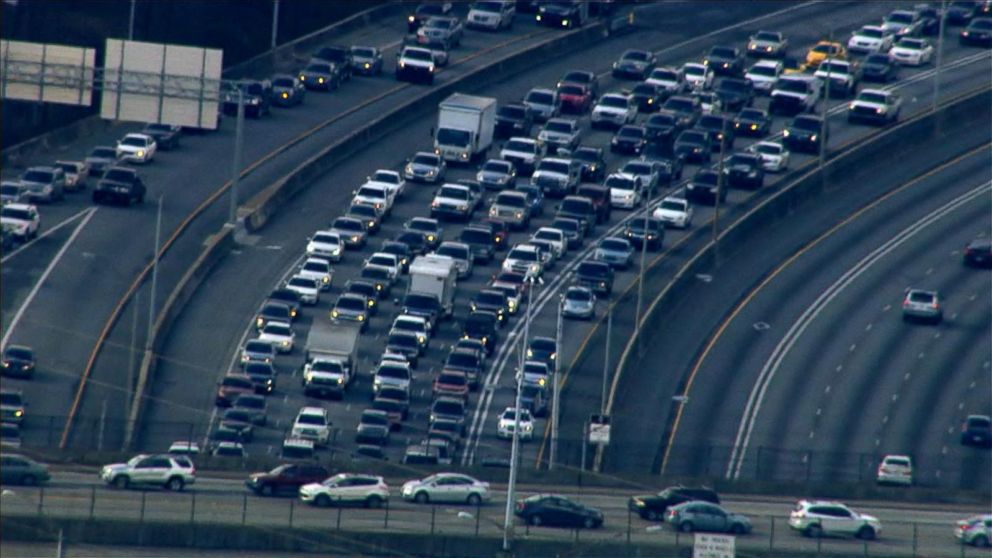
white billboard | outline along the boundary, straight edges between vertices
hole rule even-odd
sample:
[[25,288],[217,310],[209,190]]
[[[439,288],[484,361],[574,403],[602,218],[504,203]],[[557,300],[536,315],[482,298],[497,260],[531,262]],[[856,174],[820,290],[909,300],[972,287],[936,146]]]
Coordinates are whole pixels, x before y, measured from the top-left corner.
[[731,535],[714,534],[704,533],[696,533],[694,538],[693,553],[693,558],[735,558],[735,537]]
[[59,45],[0,40],[0,98],[87,106],[92,103],[92,95],[95,60],[95,49]]
[[101,117],[108,119],[159,123],[209,129],[216,127],[220,99],[222,62],[223,51],[219,50],[175,45],[108,39],[106,43],[102,89]]

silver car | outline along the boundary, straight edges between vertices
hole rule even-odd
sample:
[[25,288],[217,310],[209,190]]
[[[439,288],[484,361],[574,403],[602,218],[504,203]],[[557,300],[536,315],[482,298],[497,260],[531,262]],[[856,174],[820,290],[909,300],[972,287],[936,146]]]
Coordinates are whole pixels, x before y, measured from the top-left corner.
[[615,268],[625,269],[631,266],[634,252],[633,246],[625,239],[617,237],[608,237],[601,240],[594,253],[593,260],[604,262]]
[[666,514],[666,521],[676,530],[683,532],[693,532],[700,531],[707,532],[730,533],[741,535],[749,533],[752,529],[751,522],[743,515],[728,511],[716,504],[700,501],[690,501],[670,507]]
[[938,324],[942,321],[942,310],[939,293],[935,291],[930,291],[918,289],[908,289],[902,305],[904,321],[911,321],[918,320]]
[[408,180],[431,183],[439,183],[443,181],[446,171],[446,164],[442,157],[432,152],[418,152],[408,161],[404,168],[404,178]]
[[424,504],[438,502],[461,503],[476,506],[490,500],[491,496],[488,482],[480,481],[470,476],[457,473],[438,473],[422,479],[407,481],[402,488],[402,497],[406,500]]
[[589,320],[595,316],[596,296],[590,288],[579,286],[571,286],[567,290],[561,301],[561,309],[563,317],[569,318]]

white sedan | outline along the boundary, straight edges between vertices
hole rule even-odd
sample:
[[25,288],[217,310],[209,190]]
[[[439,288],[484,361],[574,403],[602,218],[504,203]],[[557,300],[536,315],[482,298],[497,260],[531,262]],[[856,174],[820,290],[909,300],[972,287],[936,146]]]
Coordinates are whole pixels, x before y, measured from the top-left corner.
[[401,273],[401,266],[399,257],[395,254],[384,252],[375,252],[365,260],[363,267],[371,265],[388,268],[391,278],[395,281]]
[[1,208],[0,213],[0,224],[4,230],[9,230],[15,236],[23,240],[27,240],[36,236],[40,227],[40,215],[35,205],[19,203],[8,203]]
[[319,302],[320,292],[320,285],[318,281],[312,278],[299,275],[295,275],[286,282],[286,288],[298,293],[302,302],[308,305],[314,305]]
[[359,204],[370,205],[374,207],[382,213],[387,215],[391,212],[393,204],[393,197],[390,191],[386,186],[379,184],[365,184],[355,191],[352,204]]
[[268,342],[280,353],[288,353],[292,352],[295,342],[295,334],[288,322],[269,321],[263,327],[257,340]]
[[326,260],[318,258],[308,258],[303,264],[297,275],[317,280],[320,285],[322,290],[330,290],[333,276],[333,271],[330,265]]
[[150,136],[143,134],[131,133],[126,135],[123,139],[118,141],[116,147],[116,153],[119,160],[135,163],[147,163],[152,161],[157,151],[157,142]]
[[890,51],[889,54],[893,61],[903,65],[914,66],[921,66],[930,63],[934,53],[934,48],[926,39],[907,37],[902,37]]
[[[498,419],[498,423],[497,434],[500,438],[509,439],[513,437],[513,432],[517,422],[517,418],[514,407],[507,407]],[[520,412],[519,423],[520,427],[519,436],[520,440],[532,440],[534,431],[534,422],[529,410],[521,408]]]
[[704,64],[691,62],[683,65],[682,68],[685,78],[685,82],[694,90],[708,89],[712,86],[714,78],[714,74],[713,70]]
[[491,498],[488,482],[480,481],[470,476],[457,473],[438,473],[422,479],[407,481],[402,488],[402,497],[406,500],[424,504],[437,502],[464,503],[474,506],[480,505]]
[[344,245],[340,237],[339,233],[328,230],[322,230],[316,232],[309,240],[306,247],[306,252],[308,256],[326,258],[336,262],[341,260]]
[[395,171],[379,169],[375,171],[371,176],[367,177],[367,184],[382,185],[391,191],[394,199],[400,198],[404,194],[406,187],[406,182],[400,173]]
[[748,151],[757,154],[761,157],[763,167],[765,171],[772,172],[780,172],[788,169],[790,158],[790,153],[781,143],[768,141],[762,141],[749,146]]
[[686,229],[690,227],[693,216],[693,209],[691,204],[685,198],[671,197],[665,197],[653,212],[652,216],[661,221],[667,226],[672,226],[682,229]]

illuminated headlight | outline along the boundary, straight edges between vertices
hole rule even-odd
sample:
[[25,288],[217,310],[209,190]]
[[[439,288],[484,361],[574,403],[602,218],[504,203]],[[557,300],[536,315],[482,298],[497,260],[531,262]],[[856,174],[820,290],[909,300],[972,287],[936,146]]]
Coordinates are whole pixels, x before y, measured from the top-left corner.
[[294,318],[297,316],[297,310],[295,309],[290,309],[290,316]]
[[463,152],[459,155],[461,159],[466,160],[468,159],[468,154],[467,152]]
[[145,151],[143,150],[139,150],[136,152],[136,156],[139,157],[144,157],[145,155]]
[[498,211],[496,207],[491,207],[489,211],[489,215],[492,216],[496,216],[498,215]]
[[427,235],[427,241],[430,242],[434,242],[436,238],[434,235]]
[[281,98],[284,99],[288,99],[289,95],[287,92],[283,92],[281,95]]
[[567,27],[569,23],[569,20],[565,19],[563,20],[562,21],[562,25],[563,27]]
[[431,205],[432,208],[438,208],[440,207],[440,203],[436,201],[433,201]]
[[330,282],[330,278],[326,275],[321,278],[323,283],[328,283]]
[[260,328],[264,325],[264,319],[260,317],[256,319],[256,326]]
[[542,22],[542,16],[541,14],[537,14],[536,17],[536,21],[540,22],[541,20]]
[[517,212],[516,211],[515,216],[518,219],[522,219],[523,217],[523,213],[521,212]]
[[635,505],[639,507],[643,507],[647,504],[643,501],[638,499],[636,500],[635,501]]
[[323,84],[324,82],[325,81],[323,77],[319,77],[318,79],[318,83]]
[[357,235],[353,235],[351,238],[351,241],[356,243],[359,241],[359,237]]
[[358,321],[363,322],[365,319],[365,315],[363,314],[359,314],[358,317]]
[[528,433],[532,431],[533,427],[532,423],[526,423],[522,425],[522,429],[524,432],[528,432]]
[[527,357],[529,358],[533,358],[533,351],[530,349],[528,349],[527,352]]
[[408,22],[410,23],[414,23],[415,21],[415,17],[414,15],[410,15],[409,17],[408,15]]
[[537,383],[541,386],[543,387],[546,383],[546,378],[543,377],[539,379]]
[[332,316],[332,318],[336,318],[340,315],[339,314],[337,310],[333,310],[331,314]]
[[750,128],[753,132],[753,130],[757,130],[757,124],[751,124]]
[[818,136],[815,134],[810,137],[810,141],[816,141]]
[[19,410],[14,411],[14,416],[17,418],[19,418],[23,416],[24,412],[22,409],[17,409]]
[[428,71],[432,73],[435,72],[435,66],[432,64],[428,66]]
[[376,291],[381,291],[383,287],[384,286],[380,283],[376,283],[375,287],[376,289]]
[[401,61],[399,65],[399,66],[401,69],[405,69],[406,65],[405,62]]
[[367,62],[363,64],[365,69],[370,69],[371,65],[371,64]]
[[299,77],[299,78],[301,81],[305,81],[306,80],[306,76],[302,74]]
[[418,336],[418,342],[422,345],[424,345],[426,342],[426,337],[424,336]]
[[553,353],[550,355],[550,359],[552,360],[556,360],[557,353]]
[[427,172],[427,176],[433,176],[438,173],[436,169],[429,169]]
[[249,104],[252,105],[257,105],[260,103],[259,99],[255,98],[253,98],[249,100]]
[[880,107],[876,109],[876,113],[879,114],[883,114],[885,111],[885,109],[881,107]]
[[790,131],[786,129],[786,130],[783,131],[783,137],[789,137],[790,135]]
[[487,336],[483,336],[481,340],[484,345],[487,345],[488,343],[488,338]]
[[344,383],[344,378],[342,377],[338,377],[337,380],[337,382],[339,385]]
[[289,340],[285,340],[281,343],[283,347],[288,347],[290,346],[290,342]]

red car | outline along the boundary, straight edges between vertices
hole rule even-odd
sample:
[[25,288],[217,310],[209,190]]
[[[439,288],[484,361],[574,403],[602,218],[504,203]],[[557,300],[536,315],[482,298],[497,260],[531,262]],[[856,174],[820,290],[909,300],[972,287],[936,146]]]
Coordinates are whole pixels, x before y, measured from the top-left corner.
[[468,377],[465,372],[452,370],[442,370],[435,379],[433,386],[433,392],[435,397],[444,396],[449,396],[463,399],[467,399],[469,393],[470,385]]
[[321,482],[331,476],[325,467],[314,464],[283,464],[266,473],[254,473],[245,481],[246,487],[253,492],[261,496],[291,495],[296,496],[300,487],[306,484]]
[[562,111],[581,114],[587,112],[592,104],[593,98],[591,91],[588,87],[580,84],[570,83],[564,83],[558,89],[561,106]]

